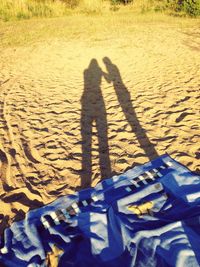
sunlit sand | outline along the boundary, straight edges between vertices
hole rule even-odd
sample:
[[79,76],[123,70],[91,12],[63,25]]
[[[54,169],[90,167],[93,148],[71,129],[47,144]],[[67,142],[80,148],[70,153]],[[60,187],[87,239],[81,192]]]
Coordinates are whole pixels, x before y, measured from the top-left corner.
[[[111,26],[104,24],[101,29],[102,17],[91,18],[85,22],[83,16],[77,19],[88,27],[75,25],[75,20],[68,18],[61,21],[67,25],[68,21],[71,28],[71,35],[67,38],[62,27],[64,37],[55,33],[56,37],[52,36],[43,40],[39,37],[31,43],[2,47],[0,58],[0,155],[0,173],[1,177],[0,190],[0,210],[1,230],[14,219],[22,219],[28,210],[41,206],[52,201],[58,197],[78,190],[82,187],[95,186],[100,179],[124,172],[128,168],[141,164],[167,152],[194,171],[200,171],[200,126],[200,50],[199,31],[195,25],[183,28],[179,23],[155,22],[131,22],[130,17],[127,22],[128,31],[119,27],[116,15]],[[53,21],[48,19],[47,32]],[[33,28],[33,22],[30,22],[30,32]],[[24,38],[18,34],[16,38]]]

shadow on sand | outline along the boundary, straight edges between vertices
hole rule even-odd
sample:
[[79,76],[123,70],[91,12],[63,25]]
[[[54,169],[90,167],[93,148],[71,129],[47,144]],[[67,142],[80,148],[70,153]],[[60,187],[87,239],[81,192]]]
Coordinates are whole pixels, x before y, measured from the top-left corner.
[[96,124],[97,135],[98,139],[98,144],[99,162],[101,175],[102,179],[111,176],[111,167],[109,154],[108,137],[108,129],[106,111],[105,105],[101,90],[101,81],[104,74],[98,64],[97,59],[92,59],[90,63],[88,68],[84,72],[84,91],[81,100],[82,107],[81,116],[81,125],[82,147],[82,168],[81,187],[86,187],[91,185],[92,169],[92,132],[94,124]]
[[105,78],[107,82],[112,83],[118,99],[127,121],[131,127],[132,131],[136,136],[140,146],[144,151],[148,158],[151,160],[158,156],[154,146],[147,137],[146,132],[141,125],[137,117],[137,115],[132,104],[130,94],[127,89],[122,80],[120,72],[117,66],[113,64],[108,57],[104,57],[103,61],[106,67],[107,73],[103,72],[99,66],[96,59],[92,59],[88,67],[84,72],[84,91],[81,100],[82,109],[81,112],[81,125],[82,147],[82,165],[81,188],[91,186],[92,172],[92,150],[93,152],[92,145],[93,127],[96,126],[98,141],[99,164],[100,168],[101,178],[107,178],[112,176],[111,165],[109,154],[108,135],[108,130],[106,108],[101,89],[101,82],[102,78]]

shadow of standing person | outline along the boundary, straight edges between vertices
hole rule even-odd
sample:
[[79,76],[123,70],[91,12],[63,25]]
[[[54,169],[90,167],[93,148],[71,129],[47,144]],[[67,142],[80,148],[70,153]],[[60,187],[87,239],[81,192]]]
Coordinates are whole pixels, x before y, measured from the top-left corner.
[[132,105],[131,101],[131,97],[129,92],[122,80],[120,72],[117,66],[113,64],[109,58],[104,56],[103,61],[106,67],[108,74],[104,75],[107,81],[109,82],[113,82],[113,86],[115,90],[118,100],[121,106],[127,121],[131,127],[132,131],[136,136],[141,148],[142,148],[149,159],[151,160],[157,157],[158,155],[153,145],[148,138],[145,131],[142,127],[137,117],[137,115]]
[[106,110],[105,105],[100,87],[102,78],[104,74],[98,64],[97,59],[92,59],[90,63],[88,68],[84,72],[84,91],[81,100],[82,107],[81,114],[81,124],[82,146],[82,164],[81,187],[86,187],[91,186],[92,172],[92,130],[95,122],[96,125],[98,141],[99,164],[100,166],[101,178],[110,177],[111,173],[111,167],[109,155],[108,136],[108,128],[107,123]]

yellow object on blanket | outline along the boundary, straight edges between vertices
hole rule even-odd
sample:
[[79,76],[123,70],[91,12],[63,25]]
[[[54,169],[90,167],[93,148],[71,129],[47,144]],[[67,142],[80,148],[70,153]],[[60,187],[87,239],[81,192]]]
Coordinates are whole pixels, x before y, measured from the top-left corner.
[[151,201],[143,203],[141,205],[135,206],[137,205],[132,205],[127,208],[135,214],[139,216],[145,214],[149,214],[150,209],[154,206],[153,202]]

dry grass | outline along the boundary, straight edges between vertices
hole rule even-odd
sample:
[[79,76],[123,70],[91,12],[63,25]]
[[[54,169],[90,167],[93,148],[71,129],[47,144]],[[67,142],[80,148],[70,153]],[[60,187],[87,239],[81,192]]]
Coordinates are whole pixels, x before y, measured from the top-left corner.
[[[113,11],[110,7],[107,2],[100,0],[81,0],[79,7],[75,10],[71,11],[68,9],[62,10],[63,14],[68,14],[68,16],[53,18],[33,18],[30,20],[25,20],[17,21],[13,20],[5,22],[0,20],[0,47],[28,45],[32,43],[55,39],[70,40],[74,39],[77,40],[84,39],[84,41],[88,41],[88,44],[101,40],[107,40],[111,38],[111,35],[117,38],[126,35],[128,39],[132,32],[137,30],[137,23],[144,24],[153,24],[157,23],[173,27],[176,23],[180,27],[186,27],[192,25],[192,24],[199,25],[199,19],[184,18],[167,16],[166,14],[153,12],[151,8],[149,12],[141,12],[141,8],[147,3],[147,0],[140,0],[135,4],[120,7],[117,11]],[[17,11],[22,3],[22,0],[15,0],[12,2],[19,6],[12,9],[16,12],[13,18],[17,13]],[[63,3],[51,2],[52,5],[57,5],[57,11],[62,8]],[[25,4],[20,7],[25,10]],[[1,4],[6,1],[4,0],[0,0]]]
[[87,13],[101,13],[105,11],[105,6],[106,8],[105,2],[102,0],[80,0],[80,2],[78,8],[79,11]]
[[62,16],[67,14],[70,12],[70,8],[64,3],[60,1],[52,1],[48,0],[44,2],[35,0],[0,0],[0,19],[4,20],[5,21],[20,19],[28,19],[34,17],[53,17]]
[[157,12],[166,14],[173,11],[166,9],[166,1],[154,0],[136,0],[127,6],[117,4],[111,5],[112,1],[108,0],[45,0],[0,0],[0,21],[21,20],[33,18],[44,17],[62,17],[71,14],[77,14],[81,13],[88,14],[103,14],[115,12],[121,10],[127,10],[135,15],[142,14],[153,13],[153,14]]
[[125,7],[124,5],[112,5],[110,0],[55,0],[54,1],[50,0],[0,0],[0,20],[6,21],[28,19],[36,17],[58,17],[73,13],[74,14],[80,13],[91,14],[99,14],[122,10],[127,9],[135,14],[141,14],[158,11],[162,11],[162,3],[166,1],[161,2],[157,0],[137,0]]
[[[50,0],[43,1],[31,0],[0,0],[0,20],[7,21],[14,20],[29,19],[35,17],[53,17],[64,16],[72,12],[77,13],[77,12],[92,13],[102,13],[105,7],[105,2],[102,0],[81,0],[64,2],[58,0],[54,1]],[[76,10],[72,9],[77,6]]]

